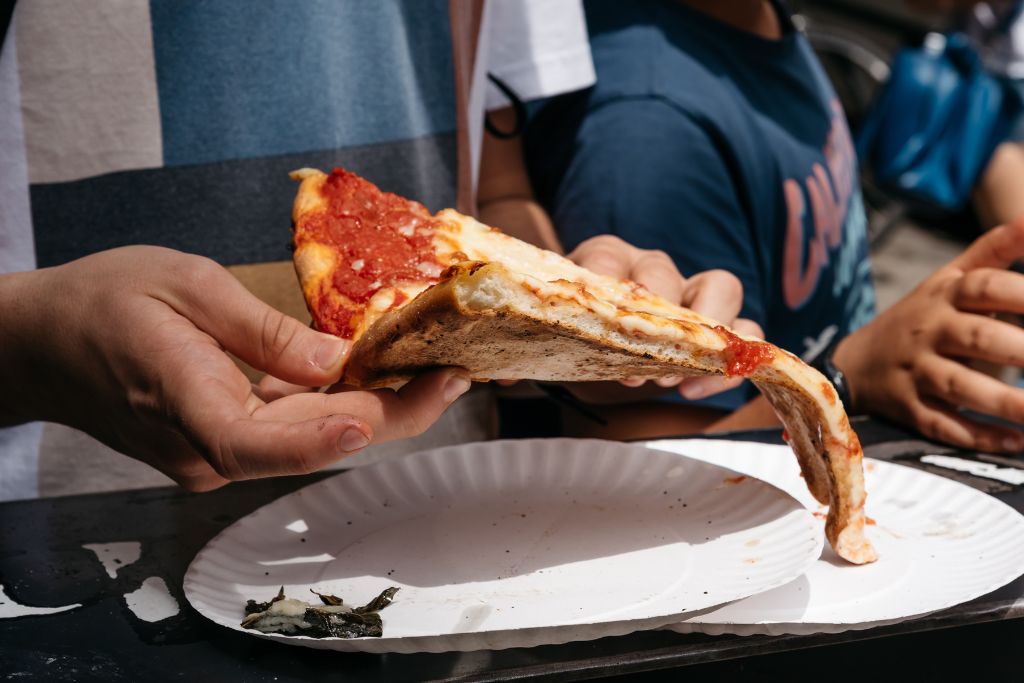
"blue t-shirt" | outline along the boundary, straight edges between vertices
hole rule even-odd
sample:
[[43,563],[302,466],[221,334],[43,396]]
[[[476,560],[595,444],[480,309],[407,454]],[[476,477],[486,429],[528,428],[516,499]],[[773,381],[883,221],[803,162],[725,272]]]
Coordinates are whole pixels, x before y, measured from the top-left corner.
[[[527,155],[539,198],[547,206],[567,250],[598,234],[612,233],[637,246],[666,251],[685,275],[719,267],[737,275],[744,286],[743,316],[761,323],[768,340],[802,356],[812,356],[832,339],[848,334],[875,315],[865,218],[849,131],[838,100],[804,36],[780,13],[785,34],[780,41],[767,40],[733,28],[677,3],[648,0],[629,2],[591,0],[585,4],[598,82],[591,90],[546,102],[532,117],[527,134]],[[720,407],[736,406],[736,395]]]

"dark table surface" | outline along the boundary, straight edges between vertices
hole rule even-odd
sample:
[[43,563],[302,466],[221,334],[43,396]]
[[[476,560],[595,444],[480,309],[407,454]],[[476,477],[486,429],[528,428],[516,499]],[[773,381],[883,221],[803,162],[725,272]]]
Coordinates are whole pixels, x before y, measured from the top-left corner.
[[[182,578],[191,559],[216,533],[260,506],[324,476],[320,475],[234,484],[215,492],[197,495],[166,488],[0,503],[0,582],[9,598],[25,606],[57,606],[80,603],[81,607],[57,614],[0,619],[0,675],[11,680],[160,680],[173,679],[278,681],[344,679],[407,680],[581,679],[613,676],[633,680],[642,673],[687,666],[688,672],[730,677],[738,673],[785,674],[868,664],[872,673],[902,665],[919,674],[949,672],[947,667],[968,661],[975,674],[1017,666],[1013,659],[1024,631],[1024,579],[1019,579],[989,595],[927,617],[864,631],[804,636],[717,637],[656,631],[557,646],[447,654],[377,655],[318,651],[268,642],[214,625],[191,608],[182,592]],[[856,423],[868,456],[932,470],[985,490],[1017,509],[1024,510],[1024,489],[930,467],[917,461],[920,454],[951,451],[922,441],[877,420]],[[124,598],[149,577],[161,577],[181,607],[178,615],[152,623],[136,618]],[[110,578],[94,553],[82,544],[141,541],[141,557]],[[779,431],[732,433],[727,437],[781,444]],[[976,454],[960,453],[960,457],[985,458]]]

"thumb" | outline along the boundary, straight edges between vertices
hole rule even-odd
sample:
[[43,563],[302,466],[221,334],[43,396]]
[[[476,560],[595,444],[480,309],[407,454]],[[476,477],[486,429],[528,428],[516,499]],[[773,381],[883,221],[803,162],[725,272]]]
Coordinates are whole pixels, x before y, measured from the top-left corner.
[[268,306],[264,306],[261,317],[249,322],[253,326],[237,347],[222,341],[228,349],[257,369],[286,382],[308,387],[327,386],[336,382],[340,377],[344,363],[351,349],[352,343],[332,335],[313,330],[298,321]]
[[172,294],[171,306],[236,356],[255,368],[287,382],[308,386],[332,385],[338,379],[352,345],[349,341],[310,329],[297,320],[278,311],[255,297],[235,278],[222,267],[211,265],[203,274],[200,287],[194,286]]
[[985,267],[1005,269],[1024,257],[1024,216],[1013,222],[994,228],[977,239],[958,257],[949,264],[963,270],[969,270]]

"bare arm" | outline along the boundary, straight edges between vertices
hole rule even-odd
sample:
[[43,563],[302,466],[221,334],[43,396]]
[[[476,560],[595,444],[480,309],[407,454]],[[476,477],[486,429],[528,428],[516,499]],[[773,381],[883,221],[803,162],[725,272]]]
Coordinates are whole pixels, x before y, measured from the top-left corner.
[[[526,169],[520,138],[504,140],[485,132],[483,144],[478,194],[478,208],[480,221],[494,226],[519,239],[558,253],[564,253],[547,213],[535,200]],[[510,130],[514,122],[514,110],[510,107],[490,112],[491,119],[500,130]]]

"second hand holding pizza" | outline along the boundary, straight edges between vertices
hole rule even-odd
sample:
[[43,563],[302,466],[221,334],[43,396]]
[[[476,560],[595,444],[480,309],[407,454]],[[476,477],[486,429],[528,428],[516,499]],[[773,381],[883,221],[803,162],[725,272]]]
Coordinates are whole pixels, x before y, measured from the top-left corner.
[[[671,258],[663,251],[638,248],[613,235],[600,235],[586,240],[566,256],[578,265],[594,272],[636,282],[665,299],[679,304],[744,334],[764,338],[763,331],[756,322],[738,317],[743,301],[742,283],[735,275],[723,270],[709,270],[685,279],[679,272]],[[742,383],[743,377],[667,377],[654,380],[650,389],[641,392],[655,394],[666,388],[676,387],[685,398],[695,400],[731,389]],[[592,382],[572,384],[573,393],[590,402],[623,401],[621,391],[610,391],[605,384]],[[648,380],[637,378],[619,382],[638,389]]]

